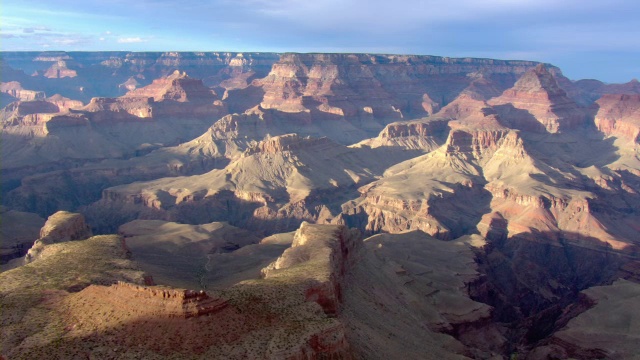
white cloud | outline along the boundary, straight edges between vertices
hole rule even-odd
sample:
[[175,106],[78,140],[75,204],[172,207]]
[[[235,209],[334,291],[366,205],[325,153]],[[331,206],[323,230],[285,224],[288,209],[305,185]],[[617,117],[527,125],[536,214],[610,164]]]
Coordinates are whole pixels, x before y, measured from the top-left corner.
[[61,39],[54,39],[53,42],[60,45],[68,45],[66,46],[73,45],[77,45],[86,42],[86,40],[85,39],[77,38],[65,38]]
[[140,37],[126,37],[124,38],[120,38],[116,41],[119,43],[138,43],[144,42],[148,41]]

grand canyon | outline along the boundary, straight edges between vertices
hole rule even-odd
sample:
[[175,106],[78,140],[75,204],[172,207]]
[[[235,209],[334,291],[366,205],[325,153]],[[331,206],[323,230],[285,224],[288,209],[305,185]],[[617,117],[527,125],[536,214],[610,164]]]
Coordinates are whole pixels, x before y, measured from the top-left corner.
[[0,359],[638,359],[640,352],[640,81],[616,84],[567,78],[557,66],[531,61],[352,53],[112,52],[4,52],[0,53],[1,200]]

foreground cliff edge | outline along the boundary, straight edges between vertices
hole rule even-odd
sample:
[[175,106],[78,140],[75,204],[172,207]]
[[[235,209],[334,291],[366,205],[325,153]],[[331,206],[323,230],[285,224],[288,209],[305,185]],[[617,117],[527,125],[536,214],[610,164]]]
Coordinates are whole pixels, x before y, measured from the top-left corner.
[[[10,357],[36,357],[51,352],[63,358],[62,343],[75,354],[105,358],[147,357],[290,358],[394,358],[401,353],[413,358],[547,358],[625,359],[637,355],[637,291],[640,280],[640,83],[606,84],[593,80],[569,81],[555,66],[533,62],[369,54],[152,53],[1,53],[2,205],[0,215],[3,291],[3,315],[2,352]],[[173,334],[167,343],[156,340],[165,333]]]
[[[289,243],[289,247],[280,248],[280,255],[258,274],[246,275],[247,279],[230,286],[204,291],[154,285],[151,275],[143,272],[121,236],[107,235],[78,239],[89,235],[81,215],[61,212],[50,217],[41,233],[47,241],[39,240],[30,251],[25,265],[1,273],[3,356],[10,359],[39,357],[44,355],[65,358],[79,356],[106,358],[166,358],[185,357],[208,358],[389,358],[400,353],[425,359],[500,358],[506,351],[515,354],[526,349],[512,348],[506,323],[492,321],[496,316],[494,307],[472,300],[470,293],[482,277],[475,259],[487,242],[477,234],[450,241],[438,240],[420,231],[376,235],[363,240],[359,231],[336,225],[314,225],[304,222],[295,233],[268,237],[262,243]],[[578,303],[565,309],[563,324],[555,335],[528,352],[529,358],[566,357],[594,358],[611,357],[631,358],[638,349],[634,338],[637,316],[633,303],[637,300],[638,284],[619,280],[608,291],[606,286],[587,291]],[[180,271],[180,259],[165,259]],[[605,321],[596,314],[603,312],[611,319]],[[244,245],[238,251],[258,245]]]
[[[3,355],[10,359],[46,356],[134,357],[155,358],[191,356],[206,358],[355,358],[407,352],[422,358],[460,358],[481,350],[470,349],[447,334],[457,326],[483,326],[491,311],[489,306],[471,301],[464,291],[466,282],[478,275],[469,265],[473,263],[471,247],[483,244],[479,238],[444,243],[419,232],[374,237],[363,242],[359,231],[341,226],[302,224],[293,236],[293,242],[278,259],[262,270],[262,279],[246,280],[224,289],[204,292],[149,285],[152,278],[139,271],[123,239],[115,235],[91,237],[84,240],[70,240],[85,230],[81,217],[60,213],[50,218],[43,230],[46,236],[69,240],[50,244],[38,243],[39,256],[30,256],[26,265],[2,273],[3,337]],[[412,338],[398,336],[394,326],[413,334]],[[414,303],[422,295],[431,300],[423,304]],[[391,337],[376,338],[388,332]]]

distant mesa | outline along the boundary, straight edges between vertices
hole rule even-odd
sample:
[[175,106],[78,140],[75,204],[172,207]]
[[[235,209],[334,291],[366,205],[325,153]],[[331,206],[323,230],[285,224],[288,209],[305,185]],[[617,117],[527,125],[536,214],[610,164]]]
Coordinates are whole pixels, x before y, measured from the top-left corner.
[[44,72],[43,76],[47,78],[56,78],[58,79],[66,77],[71,78],[78,76],[77,71],[72,69],[68,68],[67,61],[59,60]]
[[24,89],[20,83],[16,81],[6,82],[0,83],[0,91],[17,99],[23,101],[42,100],[46,97],[45,93],[41,91],[37,91],[29,90]]
[[[190,78],[186,73],[176,70],[174,73],[164,78],[154,80],[152,84],[138,89],[134,89],[128,92],[124,97],[129,98],[152,98],[156,101],[170,100],[180,102],[208,102],[212,103],[218,98],[214,91],[204,86],[202,80]],[[131,78],[126,82],[130,82],[133,79]]]
[[640,95],[622,95],[606,94],[596,101],[598,110],[595,116],[595,125],[600,131],[609,136],[618,136],[632,141],[636,143],[640,143]]

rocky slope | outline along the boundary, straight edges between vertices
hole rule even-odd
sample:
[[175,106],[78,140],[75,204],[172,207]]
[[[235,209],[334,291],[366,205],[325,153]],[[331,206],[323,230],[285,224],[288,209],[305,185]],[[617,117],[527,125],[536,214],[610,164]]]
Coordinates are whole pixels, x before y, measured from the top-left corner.
[[[126,185],[105,189],[101,203],[106,206],[114,203],[138,205],[159,210],[167,218],[192,223],[207,221],[226,221],[265,233],[288,231],[297,227],[301,221],[326,222],[336,215],[341,201],[360,184],[371,180],[395,159],[378,158],[373,161],[369,157],[372,153],[366,149],[351,149],[337,144],[326,138],[303,138],[294,134],[273,137],[260,142],[246,150],[240,158],[232,162],[223,169],[196,176],[160,179],[156,181]],[[345,195],[336,199],[329,194],[342,191]]]
[[606,358],[632,358],[638,354],[637,332],[638,327],[637,300],[639,293],[638,284],[623,280],[619,280],[611,285],[594,287],[584,291],[584,302],[590,305],[588,310],[569,321],[565,327],[556,332],[547,345],[534,349],[533,355],[540,359],[544,356],[571,357],[587,359]]
[[[119,227],[118,232],[124,237],[128,247],[134,253],[140,268],[153,275],[156,282],[177,287],[196,288],[219,287],[217,279],[232,284],[248,278],[257,278],[260,268],[266,266],[265,261],[256,255],[246,261],[258,261],[257,265],[252,263],[245,266],[260,267],[252,272],[248,270],[244,278],[238,273],[242,273],[240,263],[234,264],[233,268],[226,270],[222,263],[229,260],[230,255],[248,246],[259,243],[260,239],[251,232],[231,226],[226,223],[213,223],[198,225],[181,224],[157,220],[135,220]],[[265,246],[254,246],[253,250],[276,251],[281,250],[282,246],[274,246],[272,250]]]

